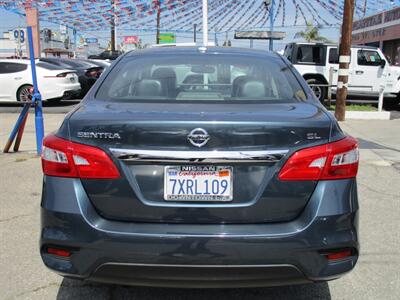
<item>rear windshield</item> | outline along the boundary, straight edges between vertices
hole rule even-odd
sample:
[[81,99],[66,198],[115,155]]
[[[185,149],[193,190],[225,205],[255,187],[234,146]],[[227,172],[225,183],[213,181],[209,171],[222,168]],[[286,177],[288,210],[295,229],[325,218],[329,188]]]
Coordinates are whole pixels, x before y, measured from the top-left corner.
[[39,67],[49,70],[62,70],[63,68],[63,67],[46,62],[42,61],[39,62],[35,64],[37,65],[35,66]]
[[94,66],[94,65],[88,62],[83,61],[79,60],[63,60],[62,63],[68,65],[72,67],[80,68],[85,67],[89,68]]
[[279,102],[294,102],[305,100],[306,96],[301,86],[288,66],[280,58],[271,58],[265,59],[240,55],[214,55],[203,54],[199,55],[184,55],[180,56],[174,55],[129,57],[122,60],[114,67],[101,86],[96,95],[97,99],[107,100],[134,101],[193,101],[224,101],[249,100]]

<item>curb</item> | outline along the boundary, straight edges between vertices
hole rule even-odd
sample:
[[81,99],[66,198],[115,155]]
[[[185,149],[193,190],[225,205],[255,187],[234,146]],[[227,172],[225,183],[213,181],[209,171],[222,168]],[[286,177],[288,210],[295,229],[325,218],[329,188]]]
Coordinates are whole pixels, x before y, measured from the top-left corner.
[[[350,111],[346,111],[346,115],[345,116],[346,120],[391,120],[391,112],[387,111],[378,112],[378,111]],[[334,115],[334,112],[330,111],[333,115]]]
[[391,118],[391,112],[384,111],[380,112],[371,112],[353,111],[347,111],[346,114],[346,119],[361,120],[390,120]]

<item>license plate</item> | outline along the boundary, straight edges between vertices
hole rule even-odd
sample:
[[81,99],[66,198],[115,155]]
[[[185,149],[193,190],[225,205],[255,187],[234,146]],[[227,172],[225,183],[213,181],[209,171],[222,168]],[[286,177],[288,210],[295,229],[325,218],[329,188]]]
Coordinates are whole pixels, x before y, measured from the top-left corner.
[[164,187],[164,199],[167,201],[185,201],[226,202],[232,201],[233,197],[232,175],[233,171],[232,167],[212,166],[165,166]]

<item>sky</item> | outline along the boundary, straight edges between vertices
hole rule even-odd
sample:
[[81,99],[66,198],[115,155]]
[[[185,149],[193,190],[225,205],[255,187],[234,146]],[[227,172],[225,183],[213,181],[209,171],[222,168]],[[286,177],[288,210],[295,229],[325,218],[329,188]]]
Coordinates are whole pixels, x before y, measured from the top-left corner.
[[[317,7],[318,3],[327,3],[332,7],[340,5],[341,1],[321,0],[275,0],[275,31],[286,31],[286,38],[282,41],[275,41],[275,50],[283,49],[286,43],[293,40],[296,33],[304,29],[305,20],[323,23],[325,19],[329,23],[337,23],[332,26],[322,26],[321,34],[334,42],[338,42],[340,29],[338,18],[339,14],[337,10],[334,18],[335,10],[328,11],[325,6]],[[215,36],[221,45],[225,39],[226,33],[222,32],[215,33],[215,28],[222,27],[221,31],[229,30],[228,35],[234,46],[249,47],[249,40],[233,40],[234,29],[252,18],[256,19],[250,24],[255,24],[257,30],[269,30],[269,23],[262,19],[262,11],[257,15],[257,8],[262,4],[262,0],[230,0],[236,3],[224,11],[217,6],[221,2],[227,3],[227,0],[210,0],[209,19],[213,19],[209,39],[214,40]],[[193,1],[182,1],[193,5],[188,11],[193,10],[192,14],[179,23],[171,18],[167,12],[162,14],[162,29],[172,29],[168,26],[181,25],[186,25],[177,33],[177,42],[193,42],[193,34],[190,30],[194,19],[201,23],[201,10],[194,7],[194,2],[199,0]],[[138,27],[137,22],[147,22],[146,28],[156,28],[155,14],[138,20],[117,26],[117,35],[121,43],[123,35],[138,35],[144,43],[155,43],[155,32],[134,29]],[[4,32],[19,26],[26,26],[24,17],[0,8],[0,31]],[[98,28],[91,26],[84,26],[78,30],[78,34],[86,38],[94,37],[98,38],[102,46],[107,46],[110,34],[108,28],[103,25]],[[367,14],[371,14],[400,4],[400,0],[391,1],[385,0],[373,1],[369,0]],[[53,19],[54,23],[41,22],[41,28],[50,28],[57,31],[59,27]],[[254,48],[268,48],[268,41],[254,41]],[[363,4],[365,0],[357,0],[358,5]],[[303,10],[295,9],[295,3]],[[203,33],[198,32],[199,41]],[[118,0],[122,2],[129,3],[128,0]],[[129,0],[133,2],[146,0]],[[247,25],[246,30],[253,27]],[[359,10],[355,17],[359,17]],[[309,4],[315,3],[313,7]],[[66,22],[60,20],[61,24]],[[180,17],[179,13],[175,17]]]

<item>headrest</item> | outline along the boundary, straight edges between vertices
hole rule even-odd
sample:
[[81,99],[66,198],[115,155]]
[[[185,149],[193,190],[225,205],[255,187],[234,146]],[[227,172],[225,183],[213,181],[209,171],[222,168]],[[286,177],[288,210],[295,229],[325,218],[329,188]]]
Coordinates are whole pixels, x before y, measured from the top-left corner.
[[183,82],[185,84],[203,84],[203,75],[199,74],[191,74],[186,76]]
[[162,86],[160,81],[159,80],[151,79],[142,79],[141,81],[137,82],[136,87],[136,91],[135,95],[138,96],[162,96]]
[[244,82],[249,80],[254,79],[253,77],[245,75],[241,76],[239,76],[234,79],[232,83],[232,96],[234,97],[238,97],[239,88],[242,87],[242,86]]
[[264,82],[258,80],[250,79],[245,81],[241,82],[238,88],[237,97],[248,98],[258,98],[265,97],[266,95],[266,88]]
[[158,68],[153,71],[152,77],[156,79],[162,79],[171,78],[176,79],[176,75],[175,71],[171,68],[163,67],[159,68]]

